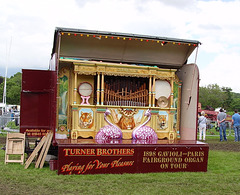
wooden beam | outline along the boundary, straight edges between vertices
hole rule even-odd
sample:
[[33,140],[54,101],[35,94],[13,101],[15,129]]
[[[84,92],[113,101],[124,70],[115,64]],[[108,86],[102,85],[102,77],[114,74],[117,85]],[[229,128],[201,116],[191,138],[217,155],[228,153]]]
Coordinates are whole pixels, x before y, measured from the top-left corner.
[[35,165],[35,168],[38,168],[42,160],[43,154],[44,156],[45,151],[47,148],[48,143],[51,136],[51,135],[50,131],[47,135],[46,140],[44,143],[44,144],[39,156]]
[[34,158],[38,153],[41,148],[45,142],[46,138],[46,136],[42,137],[41,141],[39,143],[31,154],[25,163],[25,167],[23,168],[27,169],[33,160]]
[[49,150],[50,145],[52,140],[53,134],[54,133],[50,132],[50,136],[48,142],[47,141],[46,145],[47,143],[45,151],[43,155],[43,157],[41,161],[40,166],[39,168],[43,168],[44,163],[48,152]]

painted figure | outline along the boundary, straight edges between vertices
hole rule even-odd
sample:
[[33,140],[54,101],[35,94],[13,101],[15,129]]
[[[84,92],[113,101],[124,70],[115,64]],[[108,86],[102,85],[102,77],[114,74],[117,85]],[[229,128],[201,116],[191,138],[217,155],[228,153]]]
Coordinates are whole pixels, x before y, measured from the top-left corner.
[[122,116],[117,124],[121,129],[133,129],[135,127],[134,114],[136,114],[138,112],[137,109],[129,110],[120,108],[119,111],[122,115]]
[[91,128],[93,125],[93,117],[91,112],[81,112],[81,114],[79,120],[79,124],[81,128]]
[[104,118],[107,122],[110,125],[107,125],[101,128],[97,134],[95,138],[96,140],[100,140],[103,139],[101,140],[114,139],[122,139],[122,132],[120,128],[119,128],[108,120],[107,117],[107,116],[111,114],[110,110],[108,109],[107,108],[104,114]]
[[159,115],[157,116],[158,120],[158,123],[160,127],[160,129],[166,129],[167,127],[167,116],[165,115]]
[[151,117],[151,111],[148,109],[145,113],[144,115],[148,117],[148,118],[143,124],[139,126],[135,129],[134,130],[132,133],[132,137],[133,139],[150,140],[157,140],[158,138],[156,132],[151,127],[147,126],[144,126],[150,121]]

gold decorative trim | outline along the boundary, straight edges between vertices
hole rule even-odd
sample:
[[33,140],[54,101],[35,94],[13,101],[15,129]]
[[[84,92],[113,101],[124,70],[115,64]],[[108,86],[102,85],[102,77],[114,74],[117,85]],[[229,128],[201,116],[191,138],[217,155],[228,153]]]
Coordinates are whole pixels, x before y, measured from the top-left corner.
[[164,69],[156,67],[146,66],[130,65],[126,64],[108,63],[89,61],[90,62],[83,61],[77,60],[79,61],[71,61],[74,65],[74,72],[78,74],[85,75],[95,75],[98,73],[103,73],[104,75],[115,76],[122,76],[137,77],[148,78],[151,76],[155,76],[156,79],[169,80],[170,80],[176,77],[175,76],[176,69]]

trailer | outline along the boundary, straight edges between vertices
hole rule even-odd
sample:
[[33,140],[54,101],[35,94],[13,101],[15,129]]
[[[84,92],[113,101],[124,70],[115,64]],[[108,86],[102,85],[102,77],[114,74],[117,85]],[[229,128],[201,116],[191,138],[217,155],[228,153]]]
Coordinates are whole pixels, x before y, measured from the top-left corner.
[[22,69],[21,114],[20,132],[25,133],[27,137],[42,137],[48,132],[53,131],[52,147],[58,159],[55,161],[58,174],[85,174],[108,173],[134,173],[174,171],[207,171],[208,144],[197,141],[197,122],[198,106],[199,72],[197,65],[187,63],[189,56],[196,51],[201,43],[199,41],[133,34],[75,29],[57,27],[55,31],[49,70],[36,70]]

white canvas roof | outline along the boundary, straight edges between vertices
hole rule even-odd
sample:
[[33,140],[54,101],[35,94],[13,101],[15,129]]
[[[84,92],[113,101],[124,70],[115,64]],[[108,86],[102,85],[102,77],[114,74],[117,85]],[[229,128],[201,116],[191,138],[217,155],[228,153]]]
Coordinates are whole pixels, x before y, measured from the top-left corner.
[[130,34],[96,31],[83,30],[79,29],[56,28],[52,55],[55,53],[59,53],[59,57],[68,58],[84,59],[88,60],[103,61],[121,63],[139,64],[146,65],[150,65],[167,68],[179,68],[186,63],[188,58],[194,50],[201,42],[196,41],[161,37]]

